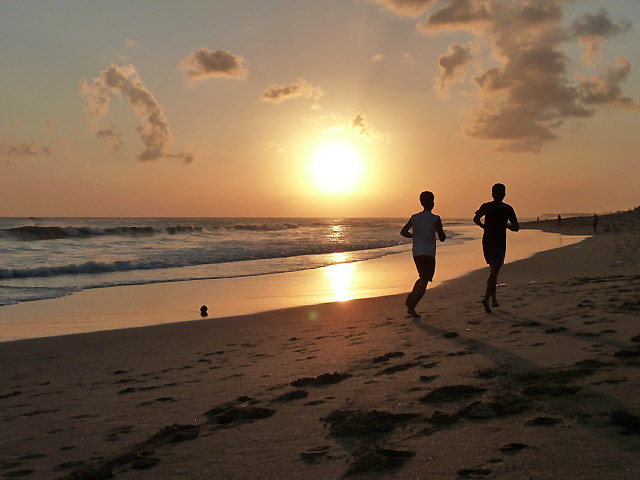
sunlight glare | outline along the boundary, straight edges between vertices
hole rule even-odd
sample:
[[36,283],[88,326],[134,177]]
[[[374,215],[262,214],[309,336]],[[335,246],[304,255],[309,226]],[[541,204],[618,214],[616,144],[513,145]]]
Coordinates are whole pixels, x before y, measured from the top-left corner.
[[[333,301],[343,301],[350,300],[353,298],[350,292],[350,285],[352,276],[354,269],[354,263],[342,263],[340,264],[336,264],[326,267],[325,274],[329,279],[335,296]],[[341,254],[333,254],[337,256]]]
[[344,192],[353,188],[359,180],[361,167],[359,158],[355,151],[351,146],[344,143],[333,143],[322,146],[313,157],[312,172],[314,180],[318,187],[325,192],[339,193]]

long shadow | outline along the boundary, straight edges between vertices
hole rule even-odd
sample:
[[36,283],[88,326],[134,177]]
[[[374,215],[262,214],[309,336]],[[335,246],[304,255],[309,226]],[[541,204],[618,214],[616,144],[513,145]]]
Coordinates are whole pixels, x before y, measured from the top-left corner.
[[[533,371],[543,378],[546,372],[549,376],[549,381],[553,382],[552,375],[561,369],[544,367],[533,361],[515,353],[489,344],[480,340],[459,337],[447,338],[450,342],[474,349],[476,354],[482,355],[497,365],[511,371],[511,375],[507,375],[513,382],[517,384],[515,377]],[[580,402],[568,402],[554,401],[555,396],[545,397],[543,404],[551,410],[562,416],[571,418],[575,417],[577,407],[582,411],[601,413],[604,404],[610,412],[623,411],[632,415],[637,414],[639,409],[637,405],[632,406],[609,395],[585,386],[580,388]],[[581,421],[581,425],[597,433],[611,442],[624,451],[640,451],[640,434],[633,437],[614,432],[617,427],[609,418],[611,429],[606,429],[601,422],[596,424]],[[447,330],[425,323],[419,318],[415,318],[412,323],[422,331],[434,337],[441,337],[452,329]],[[510,317],[493,313],[492,318],[512,322],[514,318],[531,323],[533,321],[523,317],[514,315]],[[568,335],[587,342],[592,339],[582,337],[569,331]],[[601,366],[616,368],[617,359],[612,358],[612,362]],[[611,341],[615,345],[625,347],[630,346]],[[562,368],[570,369],[576,365],[567,365]],[[538,322],[540,327],[545,327],[542,323]],[[544,399],[537,397],[539,403]]]

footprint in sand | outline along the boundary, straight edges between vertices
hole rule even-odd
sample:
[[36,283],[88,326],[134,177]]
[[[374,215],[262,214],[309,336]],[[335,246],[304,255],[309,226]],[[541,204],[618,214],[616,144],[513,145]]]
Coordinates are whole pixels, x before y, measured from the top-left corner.
[[326,457],[330,449],[330,446],[320,446],[316,447],[310,448],[301,453],[300,452],[300,457],[305,463],[310,464],[314,464],[318,462],[325,457]]

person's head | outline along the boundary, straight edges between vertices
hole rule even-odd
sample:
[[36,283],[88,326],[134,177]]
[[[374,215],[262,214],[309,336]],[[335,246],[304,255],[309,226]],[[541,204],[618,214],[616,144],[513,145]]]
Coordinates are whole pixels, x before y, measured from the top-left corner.
[[492,190],[492,196],[495,200],[500,201],[502,201],[506,195],[506,186],[500,183],[497,183],[493,185]]
[[429,191],[425,191],[420,194],[420,202],[423,207],[428,210],[432,209],[434,205],[434,194]]

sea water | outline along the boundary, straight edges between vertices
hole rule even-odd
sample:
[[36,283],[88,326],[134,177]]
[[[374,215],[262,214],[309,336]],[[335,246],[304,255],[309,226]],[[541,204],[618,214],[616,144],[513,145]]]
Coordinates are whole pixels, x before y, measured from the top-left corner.
[[[313,218],[12,218],[0,218],[0,305],[61,297],[83,290],[125,285],[137,285],[205,279],[245,277],[312,269],[342,263],[370,260],[410,250],[412,241],[398,235],[406,219],[355,218],[347,219]],[[478,238],[470,233],[469,220],[445,219],[444,223],[448,238],[442,249]]]

